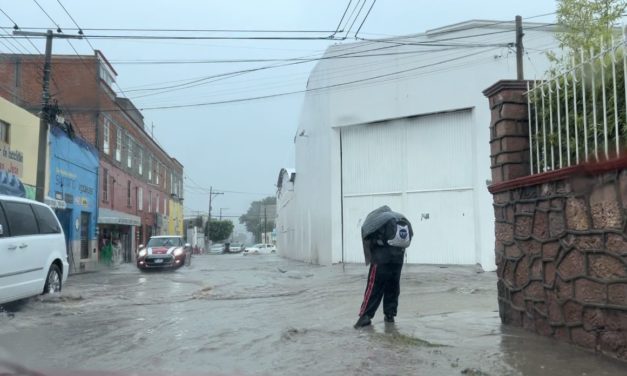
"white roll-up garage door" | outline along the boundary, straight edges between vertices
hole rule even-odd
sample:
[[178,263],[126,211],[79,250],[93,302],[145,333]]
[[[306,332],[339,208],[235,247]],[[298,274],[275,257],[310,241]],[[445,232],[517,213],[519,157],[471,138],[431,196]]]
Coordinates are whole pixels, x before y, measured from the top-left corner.
[[344,262],[364,262],[360,234],[361,224],[369,212],[382,205],[388,205],[394,210],[404,213],[412,223],[415,232],[411,247],[407,250],[407,261],[413,263],[452,264],[472,264],[476,263],[472,179],[473,181],[471,110],[460,111],[393,120],[372,124],[343,128],[341,132],[342,154],[343,240]]

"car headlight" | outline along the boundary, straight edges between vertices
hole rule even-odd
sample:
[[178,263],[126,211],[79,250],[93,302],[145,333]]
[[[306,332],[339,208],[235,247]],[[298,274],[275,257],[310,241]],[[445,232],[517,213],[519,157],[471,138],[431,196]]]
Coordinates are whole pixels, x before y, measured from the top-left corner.
[[182,248],[178,248],[174,250],[173,253],[174,256],[181,256],[183,254],[183,250]]
[[145,257],[147,255],[147,251],[146,249],[142,249],[143,250],[140,250],[138,255],[140,256],[138,257]]

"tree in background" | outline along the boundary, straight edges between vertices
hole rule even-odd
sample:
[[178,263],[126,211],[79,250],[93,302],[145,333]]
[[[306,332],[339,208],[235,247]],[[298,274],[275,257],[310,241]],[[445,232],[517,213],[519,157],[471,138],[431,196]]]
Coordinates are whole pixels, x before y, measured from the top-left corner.
[[[612,36],[616,33],[613,29],[620,24],[618,22],[627,7],[627,0],[557,0],[557,21],[561,28],[557,32],[556,37],[560,43],[560,47],[566,50],[567,54],[572,53],[578,54],[582,47],[587,55],[591,47],[598,51],[600,45],[600,41],[604,40],[607,46]],[[557,60],[554,55],[549,55],[555,60]]]
[[261,200],[252,202],[246,214],[242,215],[239,219],[241,224],[245,224],[247,231],[251,232],[255,237],[255,242],[261,242],[262,237],[261,235],[263,231],[270,232],[275,226],[276,204],[276,197],[270,196]]
[[[210,224],[208,237],[212,241],[217,242],[221,242],[229,238],[232,233],[234,228],[234,224],[229,220],[218,220],[212,219]],[[205,226],[205,233],[207,233],[207,226]]]

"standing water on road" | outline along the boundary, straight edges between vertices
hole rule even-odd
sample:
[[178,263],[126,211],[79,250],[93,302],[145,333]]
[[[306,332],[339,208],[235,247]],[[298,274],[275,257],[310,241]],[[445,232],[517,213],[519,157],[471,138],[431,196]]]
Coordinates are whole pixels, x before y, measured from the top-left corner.
[[379,312],[370,328],[358,330],[352,328],[362,296],[367,270],[363,265],[321,267],[286,260],[274,255],[215,255],[196,257],[191,267],[171,272],[142,273],[129,264],[116,269],[75,276],[69,279],[62,295],[32,299],[7,306],[0,316],[0,356],[29,368],[53,373],[62,370],[100,370],[172,374],[225,373],[283,375],[364,375],[397,374],[453,375],[458,374],[491,375],[624,375],[625,365],[582,350],[515,329],[501,327],[497,309],[494,273],[477,273],[470,267],[406,266],[402,275],[399,313],[396,324],[386,324]]

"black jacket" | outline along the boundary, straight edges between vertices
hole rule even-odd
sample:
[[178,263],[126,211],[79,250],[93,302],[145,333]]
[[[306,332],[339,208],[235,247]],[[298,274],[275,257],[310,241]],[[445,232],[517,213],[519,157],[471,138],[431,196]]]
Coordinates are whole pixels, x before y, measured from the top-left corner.
[[[387,244],[387,239],[390,239],[394,237],[396,233],[396,220],[390,220],[377,231],[366,238],[368,242],[371,256],[369,261],[376,264],[401,263],[401,265],[404,261],[405,248],[394,247]],[[413,237],[413,230],[409,224],[410,236]]]
[[[361,235],[366,266],[372,262],[387,262],[391,260],[395,262],[402,262],[404,249],[388,246],[386,239],[393,239],[396,229],[394,225],[395,221],[402,220],[408,223],[411,238],[413,235],[413,231],[409,222],[405,216],[399,213],[393,211],[387,206],[382,206],[369,213],[361,227]],[[373,252],[378,252],[376,259],[373,256]],[[386,231],[389,233],[385,236]],[[385,253],[391,253],[391,255]]]

